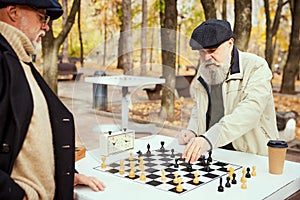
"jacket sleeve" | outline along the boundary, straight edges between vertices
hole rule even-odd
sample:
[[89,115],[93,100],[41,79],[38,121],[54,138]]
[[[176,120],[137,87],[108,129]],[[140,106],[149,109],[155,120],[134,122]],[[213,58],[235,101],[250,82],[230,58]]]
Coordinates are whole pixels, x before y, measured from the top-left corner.
[[0,189],[1,187],[0,194],[0,200],[21,200],[24,198],[25,194],[24,190],[10,178],[8,174],[7,174],[1,170],[0,171]]

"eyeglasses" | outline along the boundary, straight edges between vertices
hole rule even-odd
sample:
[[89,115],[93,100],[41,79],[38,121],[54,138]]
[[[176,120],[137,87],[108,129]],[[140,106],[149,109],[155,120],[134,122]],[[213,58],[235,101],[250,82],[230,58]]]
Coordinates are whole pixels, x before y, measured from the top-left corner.
[[25,8],[28,8],[34,11],[38,14],[39,18],[39,20],[42,24],[44,26],[48,24],[50,20],[50,16],[47,15],[41,12],[41,9],[35,7],[25,6]]
[[36,11],[39,16],[40,23],[41,21],[43,25],[43,26],[48,24],[50,20],[50,16],[47,15],[41,12],[38,8],[32,7],[31,8]]

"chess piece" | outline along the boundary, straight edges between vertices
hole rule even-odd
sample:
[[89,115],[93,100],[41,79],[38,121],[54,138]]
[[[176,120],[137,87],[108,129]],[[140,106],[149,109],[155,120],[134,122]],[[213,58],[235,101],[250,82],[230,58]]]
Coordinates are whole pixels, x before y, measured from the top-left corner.
[[165,152],[164,143],[166,142],[162,141],[161,140],[161,145],[160,150],[161,152]]
[[174,153],[174,149],[171,149],[171,153],[170,157],[173,158],[175,157]]
[[120,165],[119,174],[123,175],[125,173],[124,160],[120,160]]
[[131,179],[135,178],[135,172],[132,170],[130,170],[129,174],[129,178],[133,178]]
[[133,154],[131,150],[129,153],[130,154],[129,159],[129,161],[133,161]]
[[141,157],[142,156],[142,152],[139,150],[140,151],[136,152],[138,155],[138,157]]
[[181,185],[182,181],[182,178],[178,178],[178,185],[176,187],[176,191],[180,193],[183,191],[182,184]]
[[201,166],[205,166],[206,162],[205,161],[205,155],[201,155],[198,160],[199,161]]
[[256,176],[256,166],[252,166],[252,170],[251,174],[252,176]]
[[229,171],[228,175],[231,181],[233,178],[232,176],[234,172],[234,168],[232,167],[230,167],[226,170]]
[[199,182],[198,173],[196,172],[195,171],[194,176],[193,183],[195,184],[199,184]]
[[231,182],[233,184],[237,184],[236,178],[236,174],[234,172],[232,175],[233,178]]
[[149,142],[147,145],[147,149],[146,156],[151,156],[150,146]]
[[207,159],[207,161],[212,162],[212,151],[209,151],[209,155]]
[[229,187],[227,188],[231,187],[230,181],[230,177],[228,176],[226,177],[227,183],[226,181],[225,187]]
[[250,170],[249,166],[246,171],[248,172],[245,174],[246,179],[247,178],[251,178]]
[[222,185],[222,177],[220,177],[220,183],[218,187],[218,192],[223,192],[224,191],[224,187]]
[[175,161],[174,168],[178,168],[179,167],[178,162],[179,159],[175,159]]
[[189,161],[187,164],[187,172],[192,172],[192,170],[193,172],[192,165]]
[[242,176],[240,181],[243,183],[246,179],[245,175],[246,171],[246,169],[244,167],[242,170]]
[[142,166],[144,165],[140,166],[141,171],[140,180],[142,181],[146,181],[146,177],[144,173],[144,166]]
[[246,183],[247,181],[245,177],[242,182],[241,188],[244,189],[248,188],[247,187]]
[[207,159],[207,162],[205,164],[205,170],[206,172],[210,172],[210,163]]
[[102,161],[101,168],[104,169],[106,168],[106,163],[105,165],[106,157],[103,156],[101,159]]
[[139,157],[139,166],[141,167],[143,164],[143,158],[141,157]]
[[178,182],[178,173],[176,171],[174,174],[174,178],[173,182],[174,184],[178,184],[179,180]]
[[165,170],[163,168],[162,173],[161,180],[164,181],[166,181]]
[[129,178],[135,178],[135,163],[132,161],[130,161],[130,167]]

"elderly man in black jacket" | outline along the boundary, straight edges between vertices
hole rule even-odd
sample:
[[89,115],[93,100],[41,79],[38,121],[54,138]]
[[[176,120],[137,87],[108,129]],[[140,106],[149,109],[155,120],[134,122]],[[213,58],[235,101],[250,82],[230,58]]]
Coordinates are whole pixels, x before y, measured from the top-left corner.
[[75,139],[73,116],[48,86],[35,68],[31,61],[31,56],[34,52],[36,45],[40,43],[41,39],[49,29],[47,23],[60,17],[63,12],[59,3],[54,0],[0,0],[0,123],[0,199],[69,199],[73,198],[74,185],[79,184],[89,185],[95,191],[103,190],[105,186],[102,182],[93,177],[89,177],[75,173],[74,164]]

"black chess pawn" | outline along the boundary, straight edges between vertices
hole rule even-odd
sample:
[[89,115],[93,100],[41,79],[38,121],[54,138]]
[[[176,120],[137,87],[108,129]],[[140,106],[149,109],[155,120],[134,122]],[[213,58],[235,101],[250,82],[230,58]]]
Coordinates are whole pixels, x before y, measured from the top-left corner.
[[247,172],[245,175],[246,178],[251,178],[250,170],[249,166],[246,170]]
[[237,184],[236,178],[236,174],[234,172],[232,175],[233,178],[231,182],[233,184]]
[[150,156],[151,154],[150,148],[150,144],[148,142],[147,147],[147,149],[146,156]]
[[187,164],[187,172],[192,172],[193,170],[192,165],[189,161]]
[[231,187],[230,181],[230,177],[228,176],[226,177],[227,183],[226,181],[225,187],[229,187],[227,188]]
[[163,152],[165,151],[164,144],[166,143],[163,141],[161,141],[161,144],[160,151]]
[[174,168],[178,168],[179,167],[178,160],[180,159],[175,159],[175,161]]
[[173,158],[175,157],[174,150],[175,149],[171,149],[171,153],[170,157]]
[[212,151],[209,151],[209,155],[207,159],[207,161],[212,162]]
[[220,177],[220,185],[218,187],[218,192],[223,192],[224,191],[224,187],[222,185],[222,177]]

